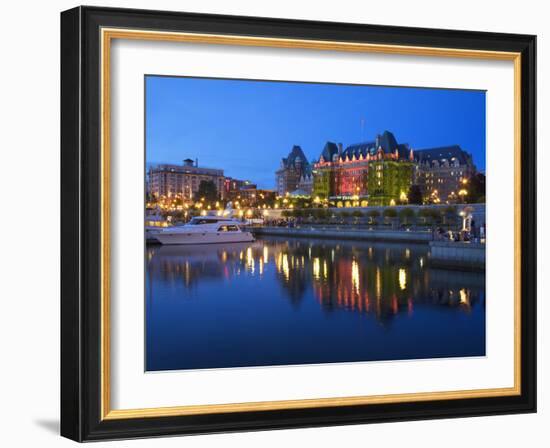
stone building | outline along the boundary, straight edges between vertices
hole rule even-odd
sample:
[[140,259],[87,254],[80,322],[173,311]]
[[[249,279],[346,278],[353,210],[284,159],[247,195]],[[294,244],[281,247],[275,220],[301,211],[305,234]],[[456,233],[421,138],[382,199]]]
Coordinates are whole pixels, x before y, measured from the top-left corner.
[[460,199],[460,194],[467,189],[466,181],[476,172],[476,168],[473,162],[472,156],[457,145],[439,147],[427,149],[416,150],[414,154],[414,159],[416,163],[415,170],[415,182],[420,186],[425,198],[434,202],[454,202]]
[[148,174],[148,193],[158,198],[163,197],[177,197],[186,200],[193,200],[201,182],[202,181],[212,181],[216,187],[217,192],[221,199],[224,197],[224,171],[220,169],[201,167],[198,166],[198,162],[191,159],[185,159],[182,165],[170,164],[162,164],[150,168]]
[[[342,145],[329,142],[324,147],[319,159],[313,166],[313,194],[319,197],[366,202],[383,205],[393,200],[398,201],[402,195],[404,189],[405,196],[412,181],[413,168],[412,151],[407,144],[399,144],[392,133],[387,130],[376,136],[375,140],[354,144],[342,149]],[[375,178],[371,179],[370,174],[373,170]]]
[[309,165],[307,170],[305,170],[300,179],[297,185],[297,189],[293,193],[306,196],[311,196],[313,189],[313,175],[311,165]]
[[341,153],[342,152],[341,145],[331,142],[327,142],[325,145],[317,162],[313,164],[312,174],[313,176],[312,195],[318,197],[325,199],[334,195],[335,187],[335,176]]
[[278,195],[283,196],[296,190],[301,178],[306,174],[311,171],[311,167],[303,151],[300,146],[295,145],[287,157],[282,159],[280,168],[276,172],[276,187]]

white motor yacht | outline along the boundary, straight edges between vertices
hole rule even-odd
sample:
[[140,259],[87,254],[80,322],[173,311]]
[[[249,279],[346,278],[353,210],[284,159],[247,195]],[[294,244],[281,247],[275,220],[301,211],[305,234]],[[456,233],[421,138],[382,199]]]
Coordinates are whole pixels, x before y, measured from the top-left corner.
[[226,243],[249,242],[255,241],[251,232],[241,230],[241,222],[229,217],[211,216],[198,216],[193,218],[186,224],[181,226],[166,228],[154,233],[154,237],[163,245],[174,244],[205,244]]

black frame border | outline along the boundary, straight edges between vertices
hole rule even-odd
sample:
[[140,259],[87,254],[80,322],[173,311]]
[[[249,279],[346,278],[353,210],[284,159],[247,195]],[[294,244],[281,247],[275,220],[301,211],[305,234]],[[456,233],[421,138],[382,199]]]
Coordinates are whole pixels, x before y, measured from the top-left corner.
[[[536,36],[524,35],[279,19],[81,6],[61,13],[61,435],[76,441],[81,441],[305,427],[536,412],[536,218]],[[101,420],[101,265],[101,177],[100,113],[101,97],[101,52],[100,31],[102,27],[282,38],[361,42],[397,45],[516,52],[521,53],[521,367],[521,395],[496,397],[331,407],[112,420]]]

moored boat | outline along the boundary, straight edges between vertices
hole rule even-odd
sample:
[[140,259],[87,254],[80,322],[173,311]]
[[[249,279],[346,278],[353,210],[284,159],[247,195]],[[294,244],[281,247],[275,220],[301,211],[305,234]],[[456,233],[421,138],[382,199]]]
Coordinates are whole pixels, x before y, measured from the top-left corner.
[[252,233],[242,230],[240,222],[232,218],[216,216],[199,216],[191,219],[191,221],[182,226],[165,228],[153,234],[154,238],[164,245],[175,244],[206,244],[227,243],[250,242],[255,241]]

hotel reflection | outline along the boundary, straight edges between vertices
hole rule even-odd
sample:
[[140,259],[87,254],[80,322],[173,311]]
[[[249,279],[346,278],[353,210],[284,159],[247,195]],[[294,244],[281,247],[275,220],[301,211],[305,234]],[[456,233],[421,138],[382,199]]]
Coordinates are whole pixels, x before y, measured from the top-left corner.
[[249,244],[237,244],[224,246],[173,248],[169,246],[147,248],[147,265],[149,296],[154,301],[156,296],[152,279],[157,279],[173,288],[191,289],[203,282],[229,282],[237,276],[257,277],[267,294],[272,286],[280,288],[292,307],[299,308],[304,300],[313,298],[325,313],[329,314],[338,311],[352,312],[375,317],[380,323],[388,323],[397,315],[413,316],[418,307],[436,307],[441,310],[469,313],[475,304],[485,306],[485,288],[484,275],[477,273],[430,269],[426,247],[370,243],[297,240],[287,241],[274,239]]

